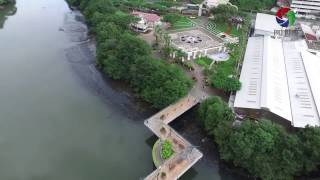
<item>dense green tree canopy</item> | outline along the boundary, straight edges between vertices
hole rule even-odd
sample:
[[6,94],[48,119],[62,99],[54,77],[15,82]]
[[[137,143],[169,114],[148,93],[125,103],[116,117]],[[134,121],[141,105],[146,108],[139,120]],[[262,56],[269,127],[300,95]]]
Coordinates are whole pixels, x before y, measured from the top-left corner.
[[236,7],[226,4],[221,4],[219,5],[211,10],[211,11],[214,16],[215,21],[221,23],[228,22],[231,17],[237,15],[238,11]]
[[10,2],[14,2],[14,0],[0,0],[0,5],[4,5],[10,3]]
[[303,163],[303,172],[305,173],[313,171],[318,170],[320,163],[320,128],[318,127],[306,127],[305,129],[301,130],[298,132],[298,136],[300,140],[303,153],[303,159],[302,157]]
[[230,0],[231,3],[238,6],[240,9],[255,10],[265,9],[269,9],[275,4],[276,0],[244,0]]
[[199,109],[199,116],[206,130],[209,134],[214,135],[214,132],[220,122],[224,121],[228,122],[232,122],[234,118],[231,110],[220,97],[212,97],[202,103]]
[[308,127],[304,129],[300,129],[297,133],[290,134],[283,128],[279,125],[275,124],[268,120],[263,120],[257,121],[248,119],[242,122],[240,126],[233,126],[234,117],[232,112],[226,103],[217,97],[213,97],[202,103],[199,108],[199,118],[207,132],[214,137],[214,139],[219,146],[221,158],[247,170],[252,176],[264,179],[292,179],[297,176],[313,171],[318,170],[320,161],[320,131],[319,127]]
[[166,106],[174,102],[187,94],[192,85],[192,81],[184,74],[182,70],[174,65],[167,64],[164,61],[152,58],[151,47],[141,39],[135,36],[129,29],[129,24],[137,20],[136,18],[126,13],[121,11],[114,6],[112,0],[70,0],[68,1],[74,5],[78,5],[84,12],[86,18],[91,26],[91,30],[96,34],[97,46],[97,65],[108,75],[113,78],[128,81],[138,95],[146,101],[151,103],[154,107],[161,108]]
[[239,128],[235,128],[226,143],[228,143],[228,149],[222,152],[224,160],[232,160],[235,165],[246,168],[252,174],[263,179],[291,179],[299,172],[301,167],[299,162],[301,155],[299,148],[298,149],[299,142],[296,136],[291,136],[287,134],[283,128],[266,120],[262,120],[258,123],[253,121],[247,120]]

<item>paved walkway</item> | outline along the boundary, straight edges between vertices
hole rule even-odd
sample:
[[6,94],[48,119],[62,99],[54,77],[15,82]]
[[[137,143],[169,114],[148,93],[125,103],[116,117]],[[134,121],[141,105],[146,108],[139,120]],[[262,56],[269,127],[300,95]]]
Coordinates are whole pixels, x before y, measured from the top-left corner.
[[155,134],[162,140],[168,140],[172,143],[174,152],[175,152],[173,156],[167,160],[153,172],[146,177],[145,180],[165,179],[170,180],[174,180],[179,178],[201,158],[204,155],[185,139],[172,128],[168,124],[200,102],[202,100],[192,95],[191,91],[186,97],[171,105],[161,111],[153,116],[146,120],[144,124]]
[[206,85],[206,79],[211,77],[206,77],[204,73],[204,68],[199,65],[194,62],[196,61],[190,61],[190,63],[192,63],[194,70],[192,71],[186,71],[190,78],[195,78],[196,80],[196,82],[193,88],[190,93],[191,94],[195,97],[196,97],[200,99],[205,99],[210,96],[219,96],[226,101],[228,100],[228,95],[222,90],[220,90],[216,88],[214,88],[210,85]]

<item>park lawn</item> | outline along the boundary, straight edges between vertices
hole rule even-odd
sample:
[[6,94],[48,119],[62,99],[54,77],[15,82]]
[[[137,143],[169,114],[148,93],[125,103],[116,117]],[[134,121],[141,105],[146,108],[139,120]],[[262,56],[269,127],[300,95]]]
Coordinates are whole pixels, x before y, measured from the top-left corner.
[[[218,23],[214,22],[212,23],[216,24],[216,29],[222,32],[227,32],[228,28],[228,24],[226,23]],[[232,26],[232,29],[230,34],[233,36],[239,37],[240,36],[240,32],[241,30],[238,31],[236,27],[234,26]]]

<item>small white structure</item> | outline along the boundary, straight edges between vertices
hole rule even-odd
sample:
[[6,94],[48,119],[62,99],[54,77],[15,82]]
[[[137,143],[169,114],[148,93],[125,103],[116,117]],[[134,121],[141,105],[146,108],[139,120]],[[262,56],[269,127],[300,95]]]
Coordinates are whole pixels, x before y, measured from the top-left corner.
[[249,37],[248,44],[242,68],[240,79],[242,83],[242,88],[237,92],[234,105],[235,108],[250,109],[263,109],[277,115],[290,122],[292,126],[296,127],[303,128],[307,125],[316,126],[320,126],[320,83],[319,79],[320,75],[320,58],[312,53],[306,51],[307,49],[305,41],[283,41],[278,39],[274,39],[269,36],[261,36],[257,37]]
[[301,23],[300,25],[302,30],[304,34],[305,39],[308,46],[308,51],[316,54],[320,52],[320,32],[315,31],[316,28],[312,28],[308,25],[304,24]]
[[208,7],[211,8],[216,7],[221,4],[228,4],[229,2],[229,0],[205,0],[203,4],[204,4]]
[[142,17],[139,21],[131,25],[132,29],[135,31],[144,33],[148,31],[149,30],[153,29],[151,27],[150,29],[146,21],[145,21]]
[[316,32],[314,32],[312,28],[309,26],[301,23],[300,25],[305,36],[305,39],[308,41],[317,41],[317,37]]
[[257,36],[262,35],[266,35],[273,36],[275,32],[275,31],[284,29],[278,24],[276,20],[276,16],[268,14],[258,13],[257,12],[255,23],[255,31],[254,35]]
[[153,29],[155,26],[160,25],[161,25],[161,17],[156,14],[140,12],[141,11],[133,11],[131,14],[134,16],[138,17],[140,20],[136,23],[132,24],[131,26],[135,31],[139,32],[143,32],[143,33]]

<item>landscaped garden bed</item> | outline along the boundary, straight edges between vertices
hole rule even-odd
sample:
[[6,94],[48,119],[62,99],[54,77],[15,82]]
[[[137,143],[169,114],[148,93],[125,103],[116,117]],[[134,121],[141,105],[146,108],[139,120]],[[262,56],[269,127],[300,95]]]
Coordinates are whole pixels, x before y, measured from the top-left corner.
[[242,30],[238,30],[236,26],[232,25],[230,25],[230,24],[226,22],[222,23],[214,22],[216,21],[211,21],[211,23],[215,24],[216,29],[221,32],[223,32],[230,35],[235,37],[239,37],[240,35],[240,31]]
[[166,160],[167,159],[169,159],[174,153],[173,149],[172,148],[172,143],[168,140],[164,140],[166,141],[162,142],[161,147],[161,157]]
[[160,141],[162,140],[158,139],[153,146],[152,153],[152,157],[154,164],[157,168],[163,164],[165,160],[169,159],[174,153],[173,149],[172,148],[172,143],[168,140]]
[[164,16],[163,20],[170,23],[171,24],[171,28],[173,29],[177,29],[190,28],[195,26],[194,24],[188,17],[184,16],[183,16],[179,14],[171,13],[173,14],[168,14]]

